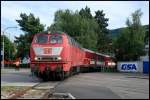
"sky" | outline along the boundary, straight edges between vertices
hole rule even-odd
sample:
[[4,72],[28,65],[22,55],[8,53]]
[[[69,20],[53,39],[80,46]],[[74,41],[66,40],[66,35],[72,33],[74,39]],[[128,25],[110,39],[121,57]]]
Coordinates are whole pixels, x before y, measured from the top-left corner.
[[109,24],[107,28],[110,29],[114,29],[122,27],[126,27],[125,23],[127,18],[130,18],[132,13],[136,10],[140,8],[143,13],[141,20],[142,25],[146,25],[149,24],[149,1],[1,1],[1,30],[3,31],[5,28],[10,27],[15,27],[17,26],[19,28],[10,28],[5,31],[7,33],[5,33],[13,42],[15,38],[15,36],[20,36],[20,34],[24,34],[24,32],[20,30],[20,28],[18,24],[15,20],[20,19],[20,13],[25,13],[29,15],[31,13],[33,13],[35,17],[39,17],[42,24],[46,25],[46,27],[51,25],[53,22],[55,12],[60,9],[65,10],[65,9],[69,9],[75,12],[76,10],[80,11],[79,10],[86,7],[87,6],[89,7],[93,16],[95,15],[95,11],[99,10],[103,10],[106,18],[109,18],[108,24]]

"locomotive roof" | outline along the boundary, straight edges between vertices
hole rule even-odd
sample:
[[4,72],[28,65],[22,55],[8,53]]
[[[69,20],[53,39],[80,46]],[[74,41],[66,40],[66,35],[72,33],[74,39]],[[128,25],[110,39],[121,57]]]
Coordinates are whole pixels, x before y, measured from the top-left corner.
[[42,31],[44,32],[40,32],[36,34],[48,34],[50,32],[50,34],[67,34],[65,32],[59,31],[52,31],[54,32],[49,31]]
[[111,56],[100,53],[96,52],[93,51],[85,48],[83,48],[85,52],[86,51],[92,53],[94,53],[98,55],[107,57],[111,57]]
[[94,51],[84,48],[83,47],[84,51],[86,51],[92,53],[96,53]]
[[[72,38],[72,37],[65,32],[59,31],[52,31],[54,32],[50,32],[50,34],[64,34]],[[48,34],[48,31],[45,31],[37,33],[38,34]]]

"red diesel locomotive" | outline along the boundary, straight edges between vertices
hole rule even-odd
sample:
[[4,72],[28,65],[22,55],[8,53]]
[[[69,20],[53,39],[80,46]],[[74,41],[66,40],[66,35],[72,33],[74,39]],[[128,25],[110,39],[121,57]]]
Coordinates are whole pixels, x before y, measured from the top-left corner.
[[62,80],[66,77],[67,77],[75,73],[79,73],[81,71],[88,71],[90,70],[99,68],[103,66],[113,66],[116,64],[110,60],[112,60],[112,58],[110,56],[104,55],[81,47],[75,40],[65,33],[61,32],[62,33],[48,33],[48,31],[45,35],[45,33],[39,33],[34,36],[30,49],[30,54],[31,62],[30,64],[31,70],[36,76],[40,77],[45,80],[53,79],[57,79]]

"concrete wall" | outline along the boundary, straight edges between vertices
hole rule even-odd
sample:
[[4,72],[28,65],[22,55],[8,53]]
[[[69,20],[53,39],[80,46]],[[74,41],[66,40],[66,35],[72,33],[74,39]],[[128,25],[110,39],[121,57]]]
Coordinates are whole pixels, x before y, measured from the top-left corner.
[[[143,63],[144,62],[146,61],[149,62],[149,55],[145,55],[147,56],[141,56],[139,61],[131,61],[133,62],[128,61],[124,62],[126,61],[118,61],[117,66],[117,70],[120,72],[138,72],[143,73],[143,66],[144,68]],[[136,65],[136,71],[134,68]],[[124,64],[126,65],[123,65]],[[135,65],[132,65],[133,64]],[[122,67],[123,67],[123,68],[122,69]],[[126,67],[126,68],[125,69],[125,67]],[[133,67],[133,68],[132,69],[132,67]]]
[[147,54],[146,56],[142,56],[140,57],[140,61],[149,61],[149,56]]
[[143,61],[138,61],[139,68],[139,72],[143,73]]

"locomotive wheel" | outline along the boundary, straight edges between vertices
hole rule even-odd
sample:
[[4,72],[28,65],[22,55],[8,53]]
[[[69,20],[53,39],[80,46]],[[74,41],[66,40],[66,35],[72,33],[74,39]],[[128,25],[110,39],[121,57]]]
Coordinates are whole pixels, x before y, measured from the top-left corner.
[[45,73],[44,72],[41,76],[43,80],[43,81],[47,81],[47,78]]
[[42,78],[44,81],[48,81],[50,78],[50,76],[49,71],[47,71],[42,74]]
[[66,71],[68,72],[64,72],[64,78],[66,78],[70,77],[70,71]]
[[74,75],[73,74],[73,68],[71,68],[70,71],[70,76]]
[[56,80],[56,74],[57,76],[56,72],[52,72],[52,80]]
[[64,72],[64,71],[60,72],[59,73],[59,80],[64,80],[65,77]]

